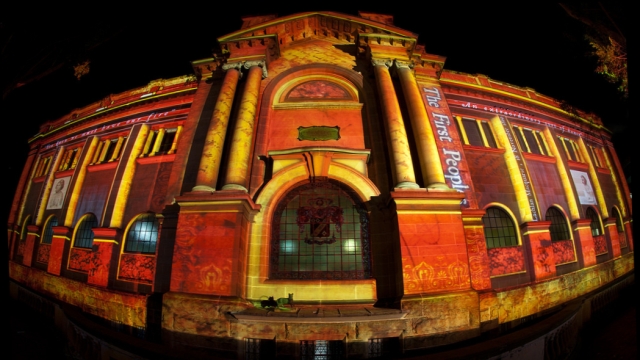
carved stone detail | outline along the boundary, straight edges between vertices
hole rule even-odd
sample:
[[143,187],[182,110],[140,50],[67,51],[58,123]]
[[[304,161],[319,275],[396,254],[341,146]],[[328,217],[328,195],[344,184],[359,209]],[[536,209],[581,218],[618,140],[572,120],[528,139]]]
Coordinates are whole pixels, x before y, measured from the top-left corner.
[[372,65],[375,66],[382,66],[380,65],[387,67],[388,69],[392,67],[393,63],[394,62],[390,59],[372,59]]
[[222,69],[225,71],[232,69],[236,69],[239,71],[241,71],[243,63],[241,62],[235,62],[233,63],[226,63],[222,65]]
[[414,67],[414,62],[402,61],[396,59],[394,62],[396,68],[404,68],[413,69]]
[[268,77],[267,67],[265,61],[263,60],[260,60],[256,61],[248,61],[244,62],[244,67],[245,69],[249,69],[254,66],[260,66],[262,69],[263,74],[262,75],[263,79]]

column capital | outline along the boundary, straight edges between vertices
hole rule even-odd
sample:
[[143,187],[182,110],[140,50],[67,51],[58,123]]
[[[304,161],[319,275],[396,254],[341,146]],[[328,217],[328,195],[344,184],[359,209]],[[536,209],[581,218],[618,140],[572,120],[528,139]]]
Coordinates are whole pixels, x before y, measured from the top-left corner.
[[403,68],[412,69],[414,68],[414,64],[412,62],[408,61],[406,61],[396,60],[398,59],[394,60],[395,67],[398,69]]
[[245,61],[243,65],[245,69],[250,69],[251,67],[258,66],[262,68],[262,77],[263,79],[268,77],[268,75],[266,63],[264,60],[254,60],[250,61]]
[[374,66],[384,66],[388,69],[392,67],[393,63],[393,60],[391,59],[379,59],[373,58],[371,59],[373,67]]
[[225,71],[232,69],[237,69],[239,72],[242,68],[243,64],[243,62],[234,62],[232,63],[226,63],[222,65],[222,69]]

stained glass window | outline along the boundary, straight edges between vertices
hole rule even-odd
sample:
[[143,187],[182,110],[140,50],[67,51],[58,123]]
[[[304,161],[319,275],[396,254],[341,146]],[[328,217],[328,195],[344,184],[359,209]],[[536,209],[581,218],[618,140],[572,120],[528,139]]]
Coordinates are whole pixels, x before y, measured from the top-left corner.
[[362,279],[371,277],[368,226],[368,217],[362,205],[357,200],[357,195],[344,185],[331,181],[319,181],[299,186],[288,192],[275,210],[272,229],[271,258],[271,278],[287,279]]

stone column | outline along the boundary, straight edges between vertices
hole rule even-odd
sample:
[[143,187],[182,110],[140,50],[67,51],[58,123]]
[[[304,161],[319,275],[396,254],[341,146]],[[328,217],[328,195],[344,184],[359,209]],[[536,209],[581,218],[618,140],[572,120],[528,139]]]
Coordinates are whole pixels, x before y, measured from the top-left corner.
[[238,81],[241,75],[239,70],[241,66],[241,63],[224,64],[222,69],[227,71],[214,109],[207,133],[196,180],[196,185],[191,191],[201,191],[214,192],[218,177],[227,128]]
[[52,164],[46,177],[44,185],[43,184],[44,189],[40,205],[37,211],[36,219],[35,220],[35,224],[41,226],[43,221],[45,218],[44,214],[46,209],[47,204],[52,190],[55,177],[55,173],[60,163],[63,153],[64,155],[65,146],[60,146],[56,152],[55,156],[52,160]]
[[531,281],[537,281],[549,278],[556,275],[555,257],[553,252],[553,248],[551,243],[549,229],[551,221],[538,221],[536,222],[528,222],[524,223],[520,226],[524,248],[529,266],[531,270]]
[[556,167],[561,180],[563,190],[567,203],[570,216],[572,221],[580,218],[580,214],[578,208],[578,203],[573,190],[573,185],[568,167],[562,158],[560,150],[558,149],[554,135],[548,127],[546,127],[543,132],[550,151],[556,160]]
[[604,231],[607,244],[608,250],[611,255],[611,258],[616,258],[621,256],[621,248],[620,244],[619,237],[616,225],[616,219],[612,217],[604,219]]
[[634,251],[634,246],[632,230],[631,223],[631,218],[626,216],[623,220],[624,224],[625,234],[627,243],[627,247],[628,245],[630,251]]
[[264,61],[246,61],[243,66],[249,70],[233,135],[228,167],[223,188],[225,190],[239,190],[246,191],[247,179],[249,175],[250,155],[253,142],[254,127],[256,114],[261,81],[263,77],[266,73]]
[[25,201],[29,191],[36,168],[34,165],[37,158],[35,149],[31,149],[28,156],[19,180],[9,215],[8,224],[14,224],[21,227],[23,219],[22,216]]
[[84,153],[80,167],[76,171],[76,178],[70,195],[64,222],[64,226],[72,227],[75,214],[86,175],[88,166],[92,159],[99,142],[99,138],[97,136],[87,139],[87,140],[83,149]]
[[373,59],[373,65],[380,99],[385,121],[385,125],[391,147],[392,155],[392,160],[394,168],[396,188],[419,189],[417,185],[406,131],[395,91],[388,68],[392,64],[390,60],[385,60]]
[[[124,171],[121,176],[119,186],[111,191],[115,193],[115,201],[113,204],[113,208],[110,221],[110,227],[115,228],[121,228],[125,211],[137,165],[136,164],[136,160],[142,152],[147,135],[149,133],[150,127],[146,124],[141,126],[139,131],[136,135],[133,131],[131,135],[136,137],[133,146],[127,158],[120,159],[121,165],[124,161]],[[119,174],[116,172],[116,179]]]
[[572,222],[572,226],[580,268],[589,267],[596,264],[596,258],[594,242],[590,226],[591,219],[579,219]]
[[606,204],[605,199],[595,166],[593,164],[585,143],[582,137],[579,137],[577,140],[578,147],[582,156],[585,160],[589,167],[588,171],[590,176],[597,201],[602,217],[605,218],[609,217],[608,209]]
[[437,189],[450,190],[446,184],[444,174],[441,163],[435,137],[422,99],[422,95],[418,86],[413,72],[410,68],[408,63],[400,62],[396,60],[395,63],[409,113],[411,123],[416,143],[418,150],[418,154],[425,186],[431,189]]
[[47,267],[47,273],[60,276],[63,265],[66,261],[70,246],[71,228],[64,226],[53,226],[53,236],[50,250],[49,261]]
[[170,155],[175,153],[176,152],[177,144],[179,138],[182,132],[183,128],[183,126],[181,125],[177,127],[176,133],[173,140],[172,145],[170,149],[167,153],[167,155]]
[[17,224],[9,224],[8,248],[9,250],[9,259],[13,261],[16,251],[16,249],[22,236],[20,231],[21,227]]
[[484,225],[482,219],[486,212],[485,210],[477,209],[464,209],[462,212],[462,220],[469,264],[471,283],[471,287],[475,290],[486,290],[491,289],[490,268],[484,231]]
[[22,260],[23,265],[31,267],[34,255],[36,241],[39,241],[40,237],[41,228],[36,225],[27,225],[27,233],[24,246],[23,255],[23,262]]
[[91,255],[91,266],[88,271],[87,283],[93,285],[105,287],[112,283],[116,273],[118,264],[118,256],[123,237],[120,229],[114,228],[93,228],[94,235],[93,248]]

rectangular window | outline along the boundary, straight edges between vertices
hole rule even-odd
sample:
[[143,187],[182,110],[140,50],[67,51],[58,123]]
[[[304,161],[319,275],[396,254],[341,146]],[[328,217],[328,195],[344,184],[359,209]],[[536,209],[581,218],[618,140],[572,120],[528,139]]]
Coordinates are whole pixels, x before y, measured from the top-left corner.
[[43,176],[47,174],[50,167],[53,156],[49,155],[50,156],[41,157],[36,170],[35,177],[39,177]]
[[481,128],[483,131],[487,141],[487,146],[494,148],[498,148],[491,128],[489,123],[485,121],[481,121]]
[[163,128],[156,130],[150,131],[147,137],[142,153],[139,157],[147,157],[159,155],[172,154],[176,152],[176,146],[178,138],[183,126],[179,126],[176,128],[171,128],[167,129]]
[[107,139],[99,142],[95,152],[92,160],[91,165],[106,163],[111,162],[118,160],[122,154],[127,137],[125,136],[121,136],[117,138]]
[[565,138],[558,136],[558,137],[564,149],[568,159],[573,161],[580,162],[585,162],[581,155],[579,149],[578,145],[571,139]]
[[602,153],[602,149],[594,146],[588,145],[588,147],[592,156],[594,163],[596,167],[604,168],[606,167],[606,163],[604,159],[604,157]]
[[513,125],[513,132],[514,132],[521,149],[521,151],[535,154],[542,155],[551,156],[551,155],[543,135],[540,131]]
[[462,121],[465,133],[466,133],[469,145],[478,146],[484,146],[484,145],[480,131],[475,120],[463,118]]
[[463,118],[458,116],[456,117],[458,129],[461,134],[462,139],[465,145],[468,145],[480,147],[498,148],[490,124],[486,121],[469,118]]
[[81,153],[82,147],[78,147],[66,150],[62,156],[62,159],[58,168],[58,171],[62,171],[75,169]]

